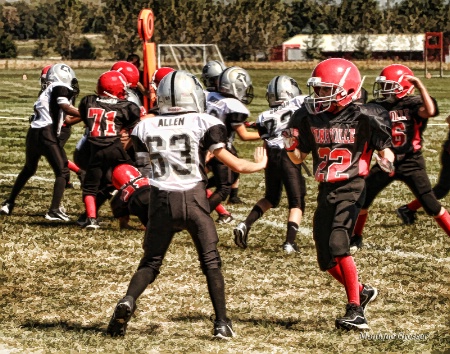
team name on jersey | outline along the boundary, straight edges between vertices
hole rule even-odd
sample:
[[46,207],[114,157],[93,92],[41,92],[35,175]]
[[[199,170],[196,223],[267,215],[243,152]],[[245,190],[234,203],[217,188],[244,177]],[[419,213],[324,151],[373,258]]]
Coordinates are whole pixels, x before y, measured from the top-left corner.
[[355,137],[356,129],[352,128],[348,129],[336,128],[311,128],[312,133],[315,139],[316,143],[320,144],[339,143],[349,143],[351,144],[355,142]]
[[103,103],[112,104],[116,104],[118,101],[118,99],[114,98],[109,98],[99,97],[95,100]]
[[402,110],[390,111],[389,112],[391,122],[404,121],[408,120],[410,117],[409,113],[409,109],[400,109]]
[[158,126],[158,127],[163,126],[175,126],[184,125],[184,117],[179,117],[181,118],[165,118],[159,119]]

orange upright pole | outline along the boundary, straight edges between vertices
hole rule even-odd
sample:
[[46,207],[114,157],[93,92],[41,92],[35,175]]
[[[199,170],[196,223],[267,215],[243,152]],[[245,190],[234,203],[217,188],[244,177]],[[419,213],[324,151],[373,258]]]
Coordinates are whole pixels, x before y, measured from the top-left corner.
[[138,18],[138,32],[143,44],[144,81],[143,85],[150,93],[150,97],[144,97],[144,107],[148,110],[156,105],[156,92],[150,85],[152,77],[157,68],[156,53],[156,44],[151,41],[154,31],[154,15],[151,9],[142,9]]

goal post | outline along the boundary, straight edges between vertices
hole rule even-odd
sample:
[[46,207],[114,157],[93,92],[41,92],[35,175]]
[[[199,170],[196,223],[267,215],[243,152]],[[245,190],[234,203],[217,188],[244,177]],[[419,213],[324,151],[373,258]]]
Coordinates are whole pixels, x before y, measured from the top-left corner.
[[158,44],[157,57],[158,67],[168,66],[178,70],[185,70],[197,75],[201,73],[203,67],[208,61],[215,60],[221,61],[223,63],[223,58],[217,44]]

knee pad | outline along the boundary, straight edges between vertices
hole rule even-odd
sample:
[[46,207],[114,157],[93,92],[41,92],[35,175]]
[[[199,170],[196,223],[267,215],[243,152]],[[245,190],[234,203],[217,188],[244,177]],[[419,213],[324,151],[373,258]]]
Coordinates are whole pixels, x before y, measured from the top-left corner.
[[204,254],[203,254],[201,259],[200,260],[201,267],[203,274],[207,275],[206,274],[207,270],[210,269],[220,269],[222,264],[220,255],[217,249],[216,249]]
[[423,208],[427,214],[432,216],[436,216],[440,213],[441,207],[441,205],[437,199],[432,191],[429,192],[421,196],[419,199],[423,207]]
[[337,229],[333,230],[330,236],[329,245],[331,254],[335,257],[344,255],[348,254],[349,250],[349,237],[347,231],[343,229]]

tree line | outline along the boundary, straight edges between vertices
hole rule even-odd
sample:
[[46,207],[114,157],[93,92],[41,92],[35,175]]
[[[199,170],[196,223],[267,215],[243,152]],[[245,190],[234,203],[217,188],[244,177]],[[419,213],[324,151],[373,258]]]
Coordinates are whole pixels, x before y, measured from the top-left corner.
[[[383,6],[376,0],[221,0],[154,0],[150,1],[136,0],[49,0],[43,1],[32,0],[0,3],[0,58],[11,58],[17,56],[14,40],[37,39],[33,52],[34,57],[45,57],[49,47],[61,55],[63,59],[95,59],[97,55],[95,48],[85,35],[93,33],[104,34],[110,57],[105,59],[118,60],[140,47],[140,41],[137,31],[137,21],[140,9],[151,8],[155,16],[155,31],[153,41],[157,43],[212,43],[217,44],[226,60],[251,60],[262,53],[268,58],[272,48],[294,35],[302,33],[314,36],[322,34],[374,34],[423,33],[429,31],[443,32],[448,44],[450,37],[450,0],[413,0],[389,1]],[[312,48],[310,56],[320,55]]]

